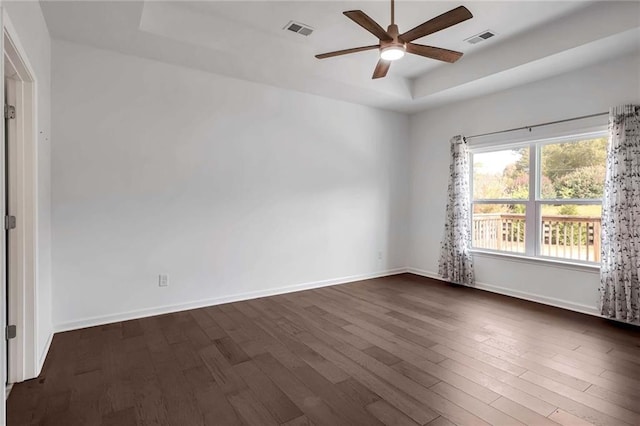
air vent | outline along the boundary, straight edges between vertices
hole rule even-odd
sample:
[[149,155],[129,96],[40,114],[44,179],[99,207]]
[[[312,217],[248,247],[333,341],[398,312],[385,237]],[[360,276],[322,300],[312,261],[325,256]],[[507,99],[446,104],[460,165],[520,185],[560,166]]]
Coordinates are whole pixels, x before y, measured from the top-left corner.
[[484,41],[496,35],[494,31],[487,30],[468,38],[463,41],[465,41],[471,44],[476,44],[480,42]]
[[312,28],[307,25],[298,22],[292,21],[291,21],[282,29],[288,30],[293,32],[304,36],[308,36],[314,31],[313,28]]

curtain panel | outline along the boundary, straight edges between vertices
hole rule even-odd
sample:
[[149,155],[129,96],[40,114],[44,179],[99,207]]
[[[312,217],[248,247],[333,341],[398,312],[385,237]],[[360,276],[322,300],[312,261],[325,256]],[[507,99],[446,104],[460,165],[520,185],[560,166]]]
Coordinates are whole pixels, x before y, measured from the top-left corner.
[[446,207],[445,229],[441,247],[441,252],[439,262],[439,274],[443,279],[456,284],[471,286],[475,281],[472,257],[470,252],[471,246],[471,214],[470,191],[470,156],[466,141],[462,136],[456,136],[450,140],[451,157],[450,172],[448,187],[448,201]]
[[609,139],[602,213],[602,223],[600,307],[603,316],[626,322],[635,323],[640,322],[640,136],[640,105],[626,105],[610,109],[609,119]]

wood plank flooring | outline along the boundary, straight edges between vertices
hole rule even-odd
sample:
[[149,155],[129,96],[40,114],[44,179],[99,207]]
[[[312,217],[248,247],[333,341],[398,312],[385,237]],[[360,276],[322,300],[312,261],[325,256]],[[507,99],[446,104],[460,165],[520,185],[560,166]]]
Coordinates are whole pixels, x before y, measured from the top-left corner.
[[463,288],[408,274],[141,319],[56,334],[41,377],[14,386],[8,401],[8,425],[177,425],[395,425],[640,425],[640,329],[596,318],[468,288]]

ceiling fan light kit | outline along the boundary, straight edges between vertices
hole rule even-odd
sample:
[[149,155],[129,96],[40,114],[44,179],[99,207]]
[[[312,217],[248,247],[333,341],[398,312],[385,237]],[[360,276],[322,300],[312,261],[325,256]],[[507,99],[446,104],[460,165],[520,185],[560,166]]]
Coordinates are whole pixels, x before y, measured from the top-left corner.
[[372,76],[373,80],[386,76],[391,62],[400,59],[407,53],[415,54],[429,58],[451,63],[456,62],[464,53],[441,48],[412,43],[415,40],[447,28],[474,17],[466,7],[460,6],[421,24],[405,33],[399,34],[398,26],[394,23],[395,15],[394,0],[391,0],[391,23],[386,31],[370,17],[360,10],[345,11],[344,14],[379,39],[379,44],[342,50],[316,55],[316,58],[321,59],[369,50],[380,49],[380,58]]
[[405,55],[406,48],[403,46],[396,46],[392,45],[385,48],[381,48],[380,53],[380,58],[384,60],[391,61],[397,60],[401,58]]

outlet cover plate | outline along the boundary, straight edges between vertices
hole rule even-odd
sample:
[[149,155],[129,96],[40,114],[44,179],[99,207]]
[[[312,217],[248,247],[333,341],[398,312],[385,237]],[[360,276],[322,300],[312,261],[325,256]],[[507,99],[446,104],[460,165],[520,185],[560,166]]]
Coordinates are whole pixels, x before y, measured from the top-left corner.
[[167,287],[169,284],[169,278],[167,274],[160,274],[158,283],[159,287]]

